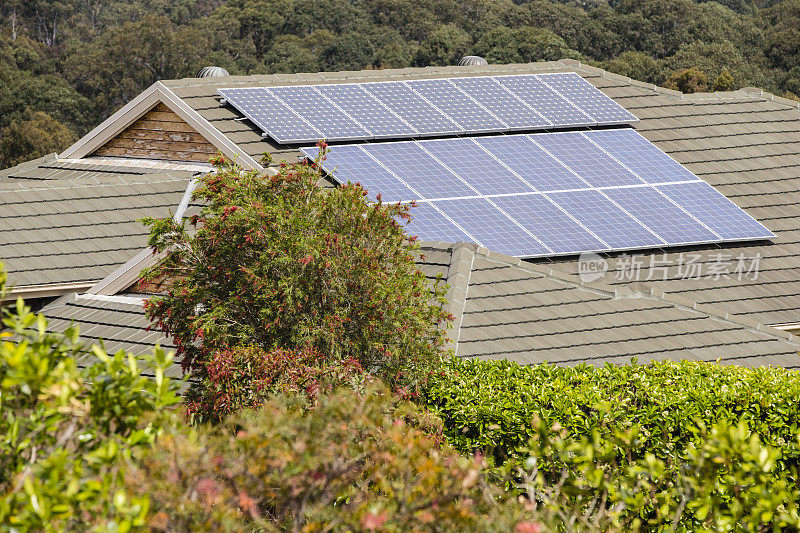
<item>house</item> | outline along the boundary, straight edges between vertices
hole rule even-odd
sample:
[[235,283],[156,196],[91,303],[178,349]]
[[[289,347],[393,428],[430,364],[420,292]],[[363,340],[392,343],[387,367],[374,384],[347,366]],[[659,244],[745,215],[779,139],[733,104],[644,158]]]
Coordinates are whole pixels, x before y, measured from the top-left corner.
[[[139,271],[153,259],[145,248],[147,232],[133,221],[146,216],[183,215],[195,176],[210,170],[204,163],[216,150],[247,168],[262,170],[261,153],[270,154],[273,164],[305,157],[295,144],[281,144],[268,136],[219,94],[219,89],[331,84],[574,72],[639,119],[634,130],[730,200],[776,235],[770,239],[695,244],[520,259],[472,243],[425,241],[425,261],[419,265],[430,276],[441,272],[450,286],[450,310],[456,318],[450,336],[459,357],[506,358],[526,364],[548,361],[562,364],[624,362],[636,355],[641,362],[659,359],[693,359],[751,366],[776,365],[791,368],[799,366],[800,298],[800,117],[798,103],[748,88],[728,93],[685,95],[599,70],[574,60],[515,65],[480,65],[308,74],[209,77],[158,82],[63,153],[0,173],[2,196],[0,213],[0,257],[8,264],[15,293],[34,298],[59,297],[44,308],[55,330],[75,320],[86,339],[103,338],[108,348],[144,351],[156,341],[169,345],[159,334],[146,331],[137,284]],[[335,186],[333,177],[322,186]]]

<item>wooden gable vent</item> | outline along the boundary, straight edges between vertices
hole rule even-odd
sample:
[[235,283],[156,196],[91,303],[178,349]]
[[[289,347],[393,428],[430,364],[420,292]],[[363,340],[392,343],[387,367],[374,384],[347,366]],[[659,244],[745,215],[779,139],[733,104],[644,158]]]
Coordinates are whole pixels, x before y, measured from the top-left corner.
[[206,162],[219,150],[163,103],[159,103],[134,123],[95,151],[92,155],[178,161]]

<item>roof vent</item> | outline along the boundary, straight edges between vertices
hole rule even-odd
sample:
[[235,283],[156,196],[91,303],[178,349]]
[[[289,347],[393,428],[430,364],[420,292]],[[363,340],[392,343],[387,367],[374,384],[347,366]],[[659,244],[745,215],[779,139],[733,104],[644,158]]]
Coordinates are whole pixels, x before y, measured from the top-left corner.
[[229,75],[228,71],[221,67],[213,66],[207,66],[202,69],[197,75],[198,78],[221,77],[225,77]]
[[458,66],[473,66],[488,65],[488,63],[483,57],[468,55],[470,56],[465,56],[459,61]]

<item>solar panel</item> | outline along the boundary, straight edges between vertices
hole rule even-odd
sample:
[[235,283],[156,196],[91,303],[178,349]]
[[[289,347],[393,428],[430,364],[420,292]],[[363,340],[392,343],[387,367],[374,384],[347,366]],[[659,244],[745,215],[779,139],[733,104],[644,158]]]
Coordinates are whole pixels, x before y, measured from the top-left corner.
[[665,185],[657,187],[659,191],[690,213],[706,225],[712,228],[726,240],[765,239],[775,238],[775,235],[707,183],[703,182],[690,182]]
[[595,124],[595,120],[562,96],[557,93],[541,81],[534,75],[518,75],[516,76],[500,76],[496,78],[501,85],[555,126],[572,126],[591,125]]
[[586,188],[590,186],[557,160],[546,152],[525,135],[514,135],[512,136],[497,136],[476,138],[475,142],[516,173],[537,190],[542,191],[549,191]]
[[507,125],[467,95],[447,79],[434,79],[432,80],[420,80],[410,81],[406,84],[434,105],[454,121],[460,125],[463,130],[475,133],[508,130]]
[[456,134],[465,132],[463,128],[433,106],[403,82],[383,82],[379,83],[367,83],[362,85],[363,88],[411,126],[422,135],[445,134]]
[[548,194],[547,196],[584,226],[606,243],[613,249],[620,250],[652,247],[666,244],[666,242],[651,232],[601,193],[595,190],[582,190]]
[[310,139],[319,139],[324,136],[299,115],[264,88],[236,88],[232,89],[220,89],[219,93],[239,111],[246,116],[257,126],[278,142],[285,144],[306,141]]
[[[773,234],[701,180],[650,184],[633,174],[590,140],[595,132],[565,133],[374,143],[333,147],[324,167],[327,171],[338,170],[333,179],[359,181],[374,195],[380,192],[387,201],[421,200],[427,204],[413,229],[423,239],[470,240],[493,250],[521,257],[572,254],[588,251],[625,250],[715,242],[772,238]],[[310,157],[316,156],[316,147],[302,149]],[[664,154],[652,147],[658,158]],[[586,178],[581,179],[567,165]]]
[[324,97],[321,93],[311,86],[291,86],[289,87],[273,87],[268,90],[285,104],[297,112],[318,131],[322,134],[323,138],[329,140],[368,139],[372,134]]
[[422,199],[463,197],[470,196],[477,196],[478,192],[467,185],[414,142],[400,142],[363,145],[364,150],[380,162],[406,184],[422,195]]
[[687,181],[697,181],[697,177],[632,129],[618,129],[600,130],[584,132],[583,135],[596,144],[648,183],[657,183]]
[[444,200],[433,202],[435,206],[466,231],[494,251],[507,254],[527,257],[552,254],[554,253],[516,223],[484,198],[471,198],[460,200]]
[[581,76],[573,72],[566,73],[542,74],[538,79],[560,94],[587,114],[597,123],[611,124],[616,123],[630,123],[638,119],[610,98],[598,90]]
[[490,153],[485,151],[471,139],[445,139],[441,140],[420,141],[419,145],[454,172],[464,181],[473,187],[482,195],[530,192],[535,190],[518,176],[497,161]]
[[450,220],[431,203],[421,203],[416,207],[411,207],[411,214],[414,216],[411,222],[407,227],[407,231],[412,234],[418,236],[419,240],[424,241],[467,242],[475,242],[480,245],[481,243],[476,241],[476,239],[468,234]]
[[572,170],[584,180],[594,187],[622,186],[641,184],[645,182],[628,170],[579,132],[530,135],[531,139]]
[[[406,81],[334,84],[219,90],[226,100],[280,143],[314,142],[324,137],[329,140],[366,140],[374,138],[392,138],[455,135],[463,133],[498,132],[629,122],[638,120],[578,75],[574,74],[464,77]],[[255,100],[245,91],[259,96]]]
[[556,254],[574,254],[587,251],[608,250],[609,246],[595,237],[585,228],[559,208],[546,197],[539,194],[527,194],[492,198],[494,203],[523,226]]
[[[349,181],[360,183],[367,189],[372,199],[376,199],[378,193],[380,193],[383,201],[390,202],[405,201],[418,199],[420,195],[407,186],[362,149],[360,145],[342,145],[331,147],[326,159],[322,165],[325,171],[340,184],[345,184]],[[316,158],[319,149],[315,148],[303,148],[302,152],[311,159]]]
[[541,127],[548,127],[552,124],[532,108],[523,102],[500,84],[494,77],[463,77],[451,79],[452,83],[480,104],[491,110],[494,115],[504,122],[509,130],[530,129]]
[[608,189],[603,192],[615,202],[621,205],[641,222],[664,239],[668,243],[673,245],[720,241],[721,237],[690,216],[655,189],[650,187]]
[[329,84],[316,87],[319,92],[367,129],[373,138],[409,137],[417,135],[417,131],[367,92],[364,88],[357,84]]

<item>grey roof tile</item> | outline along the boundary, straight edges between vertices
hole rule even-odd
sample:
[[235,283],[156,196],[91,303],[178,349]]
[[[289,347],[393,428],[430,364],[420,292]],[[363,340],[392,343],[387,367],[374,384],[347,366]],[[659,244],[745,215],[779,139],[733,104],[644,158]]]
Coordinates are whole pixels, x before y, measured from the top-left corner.
[[[0,198],[0,260],[5,262],[11,284],[19,286],[34,284],[63,283],[100,280],[146,246],[147,229],[138,221],[145,216],[165,216],[178,205],[193,173],[188,171],[152,172],[148,169],[98,165],[83,165],[64,162],[49,163],[59,167],[59,173],[70,173],[72,178],[63,177],[27,185],[27,189],[3,193]],[[83,177],[97,167],[102,167],[106,176],[113,176],[120,182],[112,185],[85,184],[72,185],[69,180]],[[11,169],[9,180],[20,171]],[[27,167],[26,173],[39,167]]]

